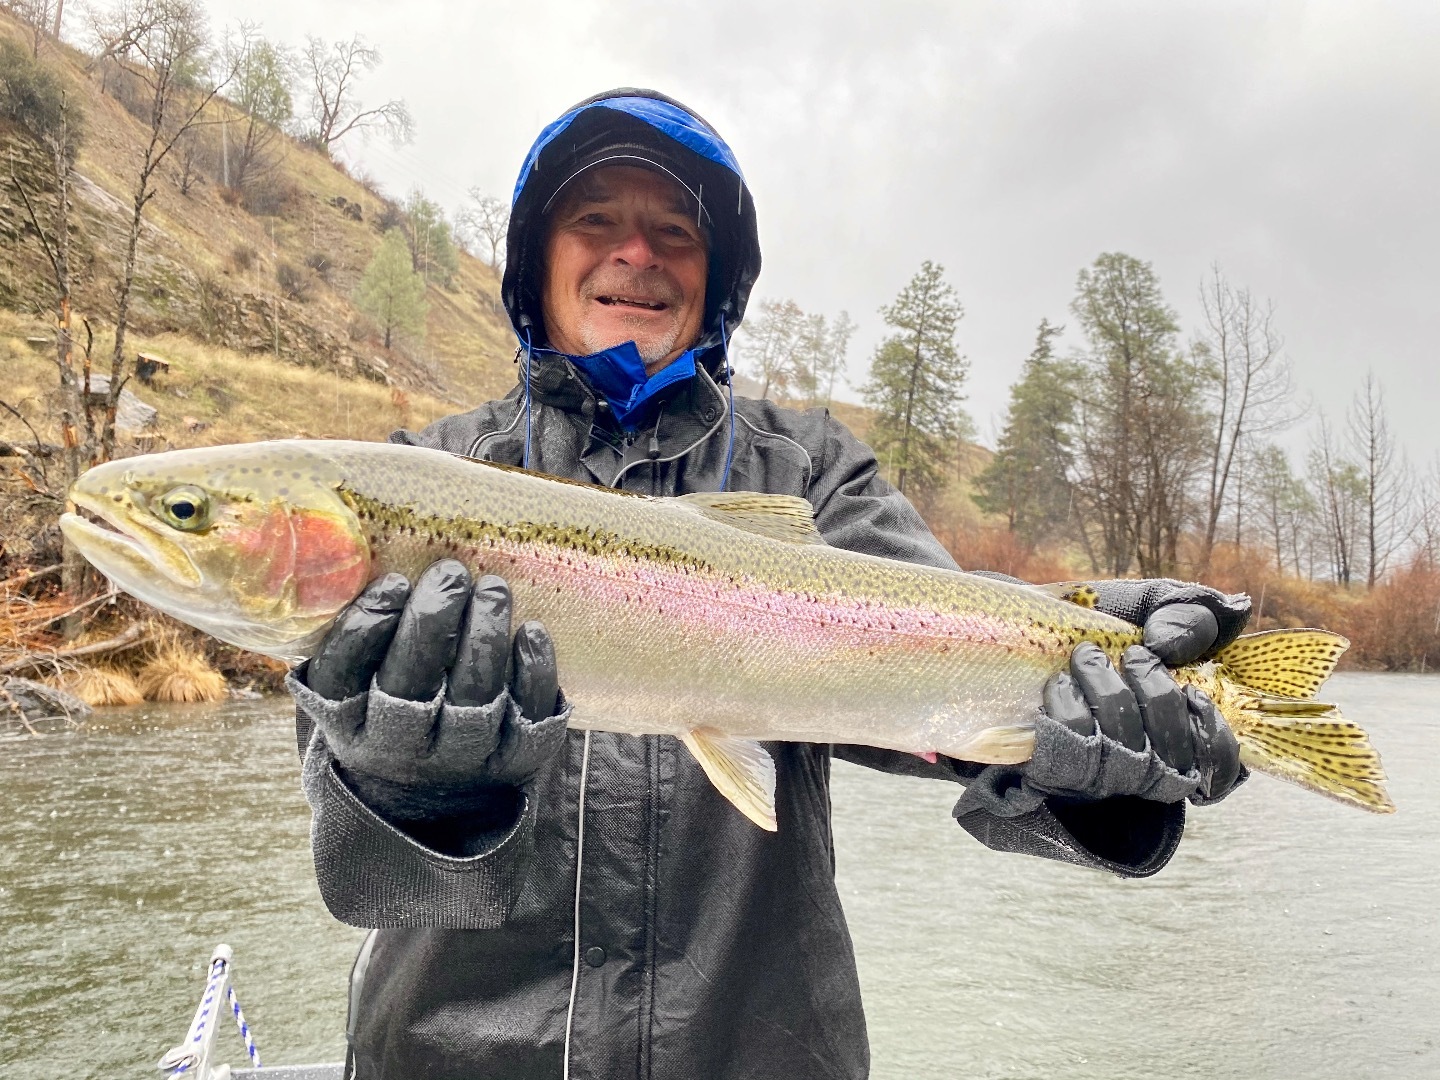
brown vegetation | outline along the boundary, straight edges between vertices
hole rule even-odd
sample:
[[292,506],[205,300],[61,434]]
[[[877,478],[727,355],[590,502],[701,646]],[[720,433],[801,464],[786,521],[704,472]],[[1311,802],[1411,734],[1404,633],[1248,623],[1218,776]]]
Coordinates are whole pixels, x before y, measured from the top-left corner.
[[177,638],[171,638],[141,667],[136,677],[137,685],[145,700],[175,703],[210,702],[221,700],[226,694],[226,681],[223,675],[213,668],[202,653],[186,645]]

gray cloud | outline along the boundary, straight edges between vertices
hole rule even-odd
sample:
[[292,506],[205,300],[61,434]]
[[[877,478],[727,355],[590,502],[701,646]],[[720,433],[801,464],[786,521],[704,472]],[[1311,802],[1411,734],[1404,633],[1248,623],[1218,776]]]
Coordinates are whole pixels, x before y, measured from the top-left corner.
[[407,97],[421,127],[417,143],[398,152],[375,142],[351,152],[397,192],[419,180],[452,205],[471,183],[507,195],[523,153],[540,126],[577,99],[613,85],[655,85],[696,107],[732,141],[756,194],[767,264],[757,295],[791,296],[811,310],[849,309],[862,325],[851,367],[857,382],[881,329],[876,313],[926,257],[944,262],[968,309],[961,339],[974,364],[971,407],[984,432],[999,412],[1040,317],[1066,322],[1076,272],[1103,250],[1123,250],[1152,261],[1189,327],[1197,284],[1212,262],[1275,304],[1302,385],[1328,413],[1341,414],[1366,368],[1373,368],[1388,390],[1395,427],[1417,460],[1440,452],[1434,295],[1440,286],[1440,212],[1433,191],[1440,159],[1440,8],[1428,3],[899,3],[883,4],[621,0],[601,5],[544,0],[510,8],[425,2],[405,4],[223,0],[210,6],[217,22],[250,17],[279,39],[365,32],[388,56],[364,93]]

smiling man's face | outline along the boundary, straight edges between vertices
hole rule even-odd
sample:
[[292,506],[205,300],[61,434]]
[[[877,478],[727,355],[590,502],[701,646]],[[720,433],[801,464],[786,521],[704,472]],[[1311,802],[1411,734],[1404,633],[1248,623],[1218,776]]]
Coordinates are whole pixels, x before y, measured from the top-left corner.
[[685,189],[665,175],[639,166],[609,166],[581,175],[562,192],[548,220],[543,312],[550,347],[574,355],[587,355],[633,340],[651,375],[693,346],[702,329],[708,256],[705,236],[697,223],[698,208]]

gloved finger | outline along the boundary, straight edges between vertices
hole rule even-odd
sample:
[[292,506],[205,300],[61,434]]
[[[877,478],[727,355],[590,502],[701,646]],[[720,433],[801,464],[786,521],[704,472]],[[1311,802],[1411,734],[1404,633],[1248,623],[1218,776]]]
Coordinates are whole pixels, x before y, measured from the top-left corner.
[[389,647],[410,590],[410,583],[403,575],[392,573],[373,581],[340,614],[311,659],[305,674],[305,682],[314,692],[331,701],[339,702],[367,690]]
[[1219,626],[1215,613],[1199,603],[1176,603],[1162,606],[1153,612],[1144,622],[1143,645],[1170,667],[1179,667],[1194,662],[1210,650],[1218,640]]
[[553,641],[542,623],[532,620],[521,625],[514,638],[514,671],[511,689],[523,715],[534,723],[555,715],[559,692],[557,663]]
[[1067,672],[1060,672],[1049,678],[1043,689],[1043,709],[1050,718],[1062,724],[1083,737],[1093,736],[1096,732],[1096,719],[1074,679]]
[[1244,778],[1238,740],[1209,697],[1194,687],[1186,687],[1184,693],[1191,726],[1196,768],[1202,778],[1198,793],[1209,803],[1224,797]]
[[401,616],[394,637],[376,676],[376,685],[389,696],[416,701],[427,701],[435,697],[456,654],[460,626],[471,591],[470,575],[464,565],[452,558],[433,563],[415,583]]
[[1101,734],[1132,750],[1141,751],[1145,746],[1145,733],[1135,696],[1102,650],[1093,643],[1085,642],[1075,648],[1071,656],[1071,673],[1095,716]]
[[450,672],[448,698],[453,704],[463,706],[482,706],[494,701],[505,685],[507,668],[510,659],[512,600],[508,584],[498,576],[488,575],[475,582],[461,629],[456,657]]
[[1124,680],[1134,694],[1139,707],[1144,728],[1153,750],[1164,762],[1180,773],[1188,773],[1194,762],[1189,713],[1186,701],[1180,687],[1169,673],[1160,658],[1143,646],[1130,646],[1122,656]]

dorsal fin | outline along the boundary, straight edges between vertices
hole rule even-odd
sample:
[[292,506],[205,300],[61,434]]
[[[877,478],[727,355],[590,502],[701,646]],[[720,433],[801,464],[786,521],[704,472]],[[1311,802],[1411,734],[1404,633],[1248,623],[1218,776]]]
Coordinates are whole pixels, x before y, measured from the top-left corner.
[[679,495],[675,501],[683,503],[707,517],[735,528],[773,539],[796,544],[825,544],[815,526],[813,509],[808,501],[798,497],[750,492],[704,492]]
[[1099,599],[1097,590],[1091,583],[1079,581],[1067,581],[1034,586],[1039,590],[1057,598],[1087,609],[1096,609]]

